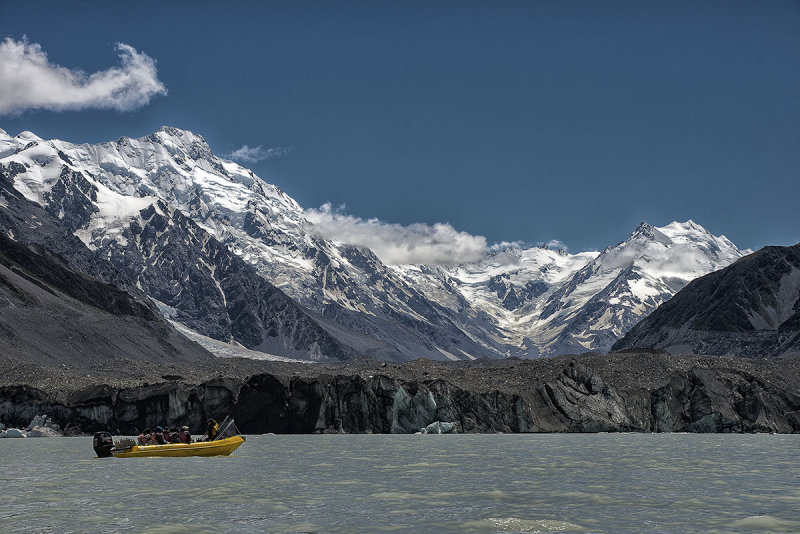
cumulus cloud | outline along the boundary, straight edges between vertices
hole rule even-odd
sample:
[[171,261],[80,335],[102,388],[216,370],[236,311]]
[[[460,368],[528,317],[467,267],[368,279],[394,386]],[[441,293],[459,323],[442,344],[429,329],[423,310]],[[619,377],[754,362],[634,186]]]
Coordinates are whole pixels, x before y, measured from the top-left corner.
[[485,237],[458,231],[448,223],[437,223],[433,225],[417,223],[406,226],[383,222],[377,219],[363,219],[342,213],[343,207],[334,210],[329,202],[317,209],[306,210],[306,217],[313,226],[313,230],[324,238],[339,241],[347,244],[371,249],[386,264],[408,264],[447,265],[478,261],[488,250]]
[[228,155],[231,160],[249,163],[253,163],[282,156],[287,154],[291,151],[291,147],[285,147],[265,148],[260,145],[256,147],[250,147],[247,145],[243,145],[243,146],[235,150]]
[[153,96],[167,93],[166,87],[158,80],[155,60],[124,43],[119,43],[115,46],[121,65],[87,75],[82,70],[73,70],[51,63],[39,44],[7,38],[0,45],[0,114],[18,114],[30,109],[44,109],[58,111],[93,108],[126,111],[136,109],[147,104]]

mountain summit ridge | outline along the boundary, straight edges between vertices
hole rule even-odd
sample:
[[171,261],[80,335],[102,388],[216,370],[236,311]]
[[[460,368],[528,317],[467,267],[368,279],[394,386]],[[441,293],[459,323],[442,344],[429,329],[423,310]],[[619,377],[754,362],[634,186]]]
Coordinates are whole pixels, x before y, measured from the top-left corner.
[[[565,352],[605,351],[635,323],[694,278],[730,264],[744,253],[723,236],[717,238],[691,220],[658,228],[643,221],[628,239],[601,252],[570,253],[556,248],[531,247],[493,250],[476,263],[450,266],[386,265],[369,250],[326,239],[315,232],[302,207],[287,194],[235,162],[214,155],[204,138],[187,130],[164,126],[151,135],[90,145],[0,136],[0,163],[16,189],[68,225],[82,241],[121,268],[134,256],[142,265],[141,272],[129,273],[142,285],[141,275],[159,264],[165,284],[181,284],[181,271],[195,273],[206,281],[194,288],[220,288],[224,281],[215,277],[224,251],[204,245],[213,239],[248,265],[252,275],[267,280],[310,311],[347,349],[337,349],[339,358],[348,351],[384,359],[468,359],[482,357],[547,356]],[[143,236],[142,213],[161,203],[173,212],[166,221],[181,228]],[[195,257],[196,263],[165,265],[162,256],[174,250],[164,236],[194,236],[192,252],[173,260],[177,263]],[[189,297],[181,300],[185,322],[207,334],[217,332]],[[246,329],[229,316],[233,328],[217,335],[252,348],[266,345],[247,341]]]

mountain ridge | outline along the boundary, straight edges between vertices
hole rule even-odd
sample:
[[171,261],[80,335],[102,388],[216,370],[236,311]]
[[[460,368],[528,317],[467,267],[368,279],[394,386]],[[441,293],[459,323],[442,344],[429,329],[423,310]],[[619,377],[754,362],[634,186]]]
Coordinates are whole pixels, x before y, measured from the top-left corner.
[[[268,281],[304,307],[350,348],[344,352],[397,360],[418,358],[453,359],[518,356],[532,357],[606,349],[629,328],[693,278],[726,265],[743,254],[725,236],[715,237],[692,221],[657,228],[644,222],[624,241],[601,252],[572,253],[539,247],[497,250],[470,266],[386,265],[369,250],[321,238],[304,214],[304,209],[287,194],[234,162],[215,156],[202,136],[165,125],[153,134],[137,139],[128,138],[92,145],[43,140],[32,134],[0,137],[0,165],[13,178],[16,189],[64,221],[89,246],[123,267],[128,257],[157,258],[168,250],[152,243],[149,250],[131,249],[143,211],[160,202],[186,219],[178,223],[186,236],[191,222],[252,268],[256,276]],[[199,312],[188,305],[176,308],[183,324],[199,324]],[[228,339],[252,348],[259,345],[246,339],[246,327]],[[189,263],[172,269],[195,269]]]
[[755,357],[788,357],[800,355],[800,243],[790,247],[766,247],[742,258],[725,268],[696,279],[633,328],[612,346],[614,350],[644,347],[668,350],[672,352],[690,352],[719,355],[735,355]]
[[212,354],[182,335],[164,319],[150,299],[110,265],[94,255],[73,235],[36,204],[22,198],[0,171],[0,302],[0,338],[3,347],[0,358],[21,363],[34,363],[60,366],[105,361],[133,360],[164,365],[212,360]]

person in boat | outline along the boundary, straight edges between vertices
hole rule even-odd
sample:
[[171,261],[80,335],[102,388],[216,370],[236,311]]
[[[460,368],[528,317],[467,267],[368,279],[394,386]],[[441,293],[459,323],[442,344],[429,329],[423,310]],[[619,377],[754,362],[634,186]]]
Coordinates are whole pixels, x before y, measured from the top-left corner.
[[207,422],[207,430],[206,435],[208,441],[213,441],[218,436],[219,430],[219,425],[213,418],[209,418]]
[[180,438],[180,433],[177,427],[171,427],[170,430],[170,442],[173,443],[182,443],[181,436]]
[[191,435],[190,431],[188,426],[183,426],[180,431],[178,435],[179,435],[180,442],[188,444],[192,442]]
[[142,433],[141,432],[137,438],[137,441],[138,445],[148,445],[151,438],[151,429],[149,428],[145,428]]
[[155,433],[153,435],[154,441],[155,439],[156,444],[163,444],[167,443],[167,439],[165,439],[164,434],[164,430],[161,426],[157,426],[155,429]]

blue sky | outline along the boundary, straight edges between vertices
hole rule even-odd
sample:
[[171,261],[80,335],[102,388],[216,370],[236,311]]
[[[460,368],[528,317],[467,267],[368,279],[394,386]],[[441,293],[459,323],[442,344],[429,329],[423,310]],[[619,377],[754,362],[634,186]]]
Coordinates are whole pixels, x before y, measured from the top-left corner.
[[487,237],[488,242],[562,240],[571,250],[600,249],[626,238],[642,219],[656,225],[690,218],[745,248],[800,242],[800,3],[774,2],[586,2],[368,2],[114,3],[0,2],[0,37],[39,45],[51,63],[90,74],[119,65],[116,43],[125,43],[153,60],[166,94],[155,92],[133,109],[17,110],[0,115],[0,127],[13,134],[30,129],[42,137],[89,142],[147,135],[165,123],[202,134],[218,154],[258,145],[269,158],[246,165],[309,208],[345,205],[346,214],[400,224],[449,222],[458,230]]

